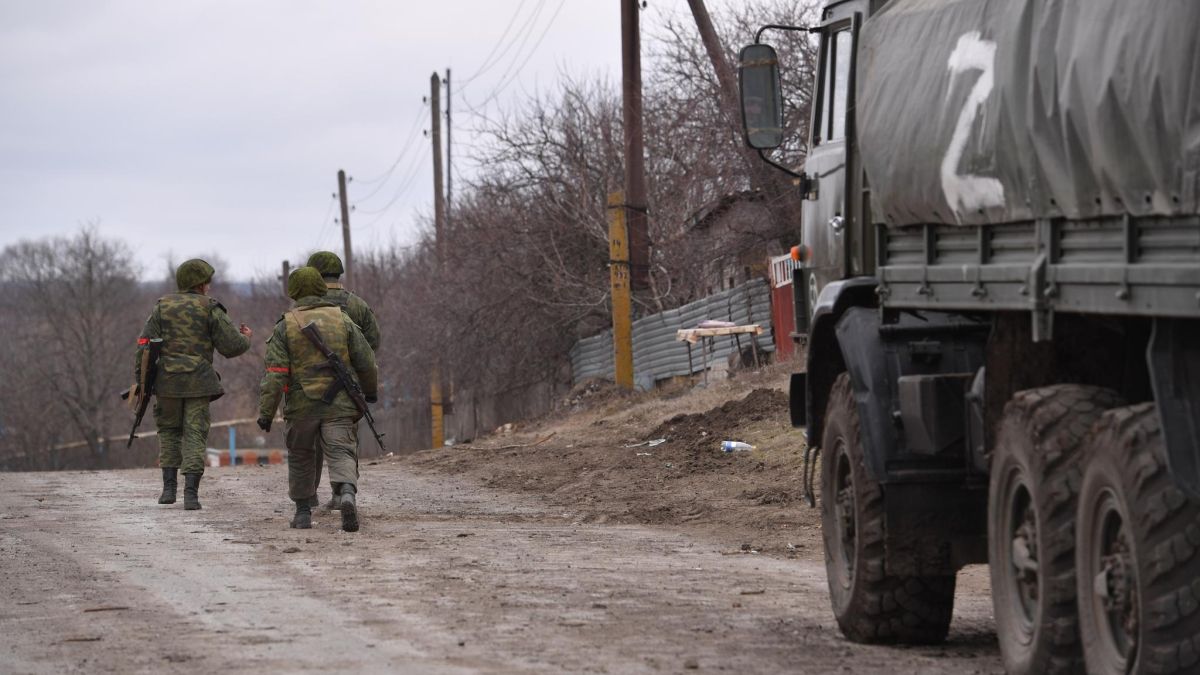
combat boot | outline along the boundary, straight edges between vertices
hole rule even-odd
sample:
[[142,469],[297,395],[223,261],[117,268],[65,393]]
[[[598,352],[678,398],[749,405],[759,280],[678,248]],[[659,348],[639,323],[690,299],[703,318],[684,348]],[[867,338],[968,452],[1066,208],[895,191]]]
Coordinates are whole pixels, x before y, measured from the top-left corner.
[[347,483],[342,483],[340,489],[340,509],[342,520],[342,529],[347,532],[356,532],[359,528],[359,522],[357,516],[356,502],[355,498],[356,490],[355,486]]
[[341,508],[340,504],[340,500],[336,486],[330,486],[334,488],[330,499],[325,505],[325,508],[329,510],[338,510]]
[[185,510],[198,510],[202,508],[198,498],[198,490],[202,474],[196,473],[187,473],[185,477],[184,504]]
[[296,505],[296,511],[290,525],[294,529],[311,529],[312,525],[311,520],[311,507],[308,499],[294,500]]
[[174,504],[176,501],[178,467],[167,468],[163,467],[162,470],[163,490],[158,500],[158,504]]

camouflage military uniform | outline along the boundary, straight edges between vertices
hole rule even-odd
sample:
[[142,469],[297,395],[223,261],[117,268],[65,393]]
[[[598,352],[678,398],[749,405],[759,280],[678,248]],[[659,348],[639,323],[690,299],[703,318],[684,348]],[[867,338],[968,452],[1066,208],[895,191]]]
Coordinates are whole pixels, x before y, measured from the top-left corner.
[[[140,337],[134,377],[140,377],[140,352],[154,337],[163,339],[155,388],[156,399],[154,411],[160,445],[159,465],[164,469],[164,481],[174,482],[174,471],[180,469],[186,475],[203,475],[209,426],[209,403],[224,393],[213,364],[213,350],[228,358],[239,356],[250,348],[250,340],[235,327],[223,307],[217,300],[191,290],[211,281],[212,267],[200,260],[190,260],[180,266],[176,281],[181,291],[161,297],[146,321]],[[160,499],[160,503],[172,503],[174,499],[172,484],[170,501]]]
[[343,529],[353,531],[358,528],[354,504],[358,475],[358,449],[357,420],[362,415],[345,391],[339,391],[330,404],[321,400],[334,380],[331,370],[319,366],[326,360],[300,329],[313,322],[326,343],[356,375],[361,388],[368,400],[374,400],[377,387],[377,372],[373,353],[357,325],[334,304],[324,300],[325,284],[315,269],[303,266],[289,276],[289,294],[295,301],[293,308],[281,317],[267,343],[266,370],[261,386],[259,411],[260,425],[267,428],[282,397],[287,430],[289,496],[298,505],[293,527],[308,527],[310,511],[309,499],[315,495],[317,468],[323,454],[328,459],[330,477],[342,507]]
[[[307,265],[316,269],[322,274],[327,286],[327,292],[323,299],[339,306],[361,330],[372,351],[377,351],[380,345],[380,330],[375,315],[367,303],[361,297],[346,289],[338,279],[344,272],[342,261],[335,253],[327,251],[318,251],[309,257]],[[321,458],[318,456],[314,488],[319,488],[321,477]],[[335,492],[327,506],[336,510],[338,502]]]
[[318,251],[309,257],[307,265],[316,269],[322,274],[327,286],[327,292],[323,299],[337,305],[358,325],[372,350],[377,351],[380,344],[380,331],[374,313],[366,302],[359,296],[344,288],[338,279],[344,272],[342,261],[336,254],[328,251]]
[[328,289],[325,300],[339,306],[359,327],[372,350],[377,351],[379,347],[381,336],[377,321],[373,312],[367,303],[360,297],[347,289],[339,282],[326,279]]

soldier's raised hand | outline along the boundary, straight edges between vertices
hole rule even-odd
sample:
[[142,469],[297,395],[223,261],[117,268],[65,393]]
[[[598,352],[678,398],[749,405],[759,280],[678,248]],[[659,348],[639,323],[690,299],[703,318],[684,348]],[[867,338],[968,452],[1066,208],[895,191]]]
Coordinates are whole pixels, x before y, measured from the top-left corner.
[[251,338],[253,334],[253,330],[243,323],[241,323],[238,329],[240,333],[248,338]]

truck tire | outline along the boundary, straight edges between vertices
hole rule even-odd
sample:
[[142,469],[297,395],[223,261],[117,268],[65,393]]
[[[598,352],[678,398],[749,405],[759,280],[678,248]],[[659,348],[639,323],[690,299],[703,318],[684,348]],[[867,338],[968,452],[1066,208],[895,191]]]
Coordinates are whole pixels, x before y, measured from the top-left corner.
[[1012,675],[1025,675],[1079,672],[1083,668],[1076,617],[1073,526],[1080,475],[1080,457],[1090,429],[1105,411],[1122,403],[1113,390],[1079,385],[1058,385],[1017,392],[1006,406],[1001,420],[991,463],[988,512],[988,547],[995,621],[1005,670]]
[[834,614],[842,633],[852,642],[924,644],[936,643],[945,639],[949,628],[954,600],[955,579],[953,575],[928,577],[892,575],[885,570],[885,519],[882,486],[867,475],[858,414],[848,374],[842,372],[833,386],[827,408],[822,443],[822,525],[828,581]]
[[1098,675],[1111,673],[1159,674],[1200,672],[1200,504],[1187,498],[1175,485],[1168,471],[1159,415],[1152,402],[1112,410],[1102,417],[1087,445],[1079,503],[1076,556],[1080,630],[1088,672]]

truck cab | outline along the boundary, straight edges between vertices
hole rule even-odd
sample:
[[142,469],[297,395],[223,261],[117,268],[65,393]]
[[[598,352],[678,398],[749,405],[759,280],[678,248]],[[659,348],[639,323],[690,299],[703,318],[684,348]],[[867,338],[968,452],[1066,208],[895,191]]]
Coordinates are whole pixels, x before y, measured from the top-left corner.
[[[821,13],[819,26],[803,29],[815,35],[818,42],[818,58],[805,162],[797,178],[797,188],[805,195],[801,215],[801,247],[796,251],[801,263],[795,281],[798,332],[806,332],[821,290],[830,283],[853,277],[871,275],[874,271],[874,242],[868,227],[869,195],[860,165],[854,131],[856,41],[863,21],[883,0],[842,0],[827,4]],[[781,110],[761,106],[762,101],[780,100],[771,93],[778,76],[778,59],[772,47],[758,42],[742,50],[742,74],[743,112],[749,128],[773,126],[782,130]],[[747,133],[751,147],[765,152],[783,143],[782,134]],[[770,119],[753,120],[756,114]]]

